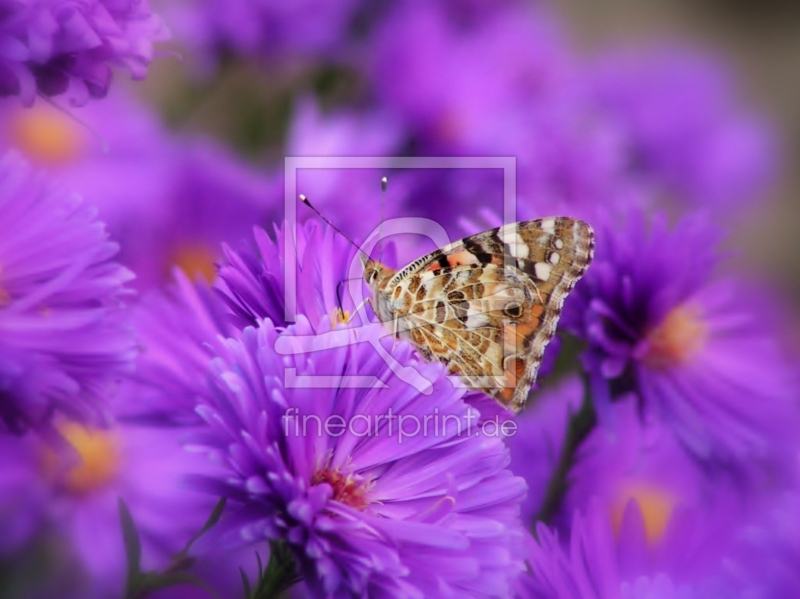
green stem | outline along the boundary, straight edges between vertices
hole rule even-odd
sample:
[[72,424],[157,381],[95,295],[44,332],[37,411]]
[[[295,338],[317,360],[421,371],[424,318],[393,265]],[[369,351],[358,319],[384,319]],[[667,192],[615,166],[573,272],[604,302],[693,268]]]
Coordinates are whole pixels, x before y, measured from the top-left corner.
[[577,450],[597,424],[597,416],[590,395],[589,386],[586,382],[583,400],[579,410],[571,415],[568,422],[564,440],[556,468],[549,481],[543,504],[534,518],[533,525],[534,535],[537,522],[550,523],[560,508],[570,484],[568,479],[570,470],[574,463]]
[[270,559],[266,570],[262,572],[258,582],[250,595],[251,599],[278,599],[282,593],[301,580],[301,576],[297,572],[294,558],[285,543],[281,541],[272,541],[270,545]]

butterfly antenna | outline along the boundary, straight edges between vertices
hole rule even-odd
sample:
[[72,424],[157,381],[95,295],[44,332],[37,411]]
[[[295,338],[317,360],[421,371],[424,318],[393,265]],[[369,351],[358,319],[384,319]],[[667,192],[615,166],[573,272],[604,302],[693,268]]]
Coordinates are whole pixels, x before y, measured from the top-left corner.
[[100,148],[103,155],[108,155],[110,150],[108,143],[104,137],[87,123],[65,108],[47,96],[40,94],[39,97],[45,102],[68,118],[76,123],[84,129],[100,143]]
[[305,195],[299,194],[299,199],[316,213],[322,220],[343,237],[369,260],[369,257],[358,245],[325,217],[317,208],[313,206]]
[[383,238],[382,231],[385,218],[385,213],[386,195],[388,184],[388,179],[384,176],[381,180],[381,209],[379,229],[379,261],[382,260]]

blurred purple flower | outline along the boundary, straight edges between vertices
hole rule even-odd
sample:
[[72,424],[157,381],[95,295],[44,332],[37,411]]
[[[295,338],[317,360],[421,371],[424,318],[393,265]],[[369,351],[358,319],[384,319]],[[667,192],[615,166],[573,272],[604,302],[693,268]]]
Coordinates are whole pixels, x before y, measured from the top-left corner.
[[[369,69],[373,91],[380,104],[398,113],[410,135],[409,146],[420,155],[469,156],[515,156],[518,176],[517,192],[522,204],[532,204],[538,212],[554,213],[577,206],[628,202],[632,196],[628,183],[618,177],[622,157],[619,132],[593,116],[594,109],[584,82],[553,17],[542,6],[529,3],[507,3],[493,10],[479,10],[480,18],[462,20],[444,3],[398,2],[374,34]],[[499,199],[490,201],[484,188],[487,182],[475,181],[474,174],[456,172],[440,187],[426,182],[412,200],[414,207],[445,224],[455,213],[468,213],[489,204],[500,210],[503,179],[490,177],[489,195]],[[454,199],[452,180],[467,181],[467,188]],[[429,178],[444,178],[437,170]]]
[[[760,505],[758,513],[745,524],[738,533],[734,549],[730,552],[724,578],[720,585],[720,596],[734,596],[739,592],[743,596],[765,599],[776,597],[795,597],[800,593],[800,571],[797,567],[800,559],[800,486],[796,481],[792,488],[776,494]],[[795,472],[800,475],[800,467]]]
[[593,397],[602,422],[612,422],[609,401],[631,399],[637,402],[643,421],[664,421],[688,451],[699,458],[746,469],[781,457],[795,445],[790,442],[796,417],[796,379],[762,313],[764,300],[733,279],[712,279],[712,270],[721,258],[716,246],[722,232],[702,217],[686,217],[670,232],[663,213],[653,217],[649,232],[642,213],[633,211],[624,224],[608,215],[595,221],[598,244],[595,262],[565,307],[564,325],[590,343],[583,362],[590,375]]
[[644,51],[612,52],[594,61],[587,75],[595,102],[604,116],[623,133],[627,168],[633,176],[648,180],[669,193],[669,199],[724,210],[761,198],[774,178],[777,163],[775,140],[767,124],[740,106],[736,101],[730,75],[723,64],[702,53],[675,47]]
[[0,96],[19,96],[23,104],[31,106],[37,94],[48,97],[66,94],[71,104],[77,106],[86,104],[90,98],[105,97],[110,84],[112,66],[128,69],[134,79],[144,79],[147,74],[147,68],[154,55],[153,42],[169,39],[169,32],[159,17],[152,13],[146,0],[86,0],[79,2],[64,0],[3,0],[0,11]]
[[[227,496],[240,505],[234,516],[245,540],[282,539],[289,543],[306,582],[317,596],[423,597],[440,596],[507,596],[509,582],[522,570],[517,551],[521,538],[518,516],[526,485],[505,469],[509,455],[499,438],[480,434],[469,426],[478,415],[461,401],[462,392],[453,388],[441,365],[421,362],[409,344],[399,343],[390,354],[407,376],[410,371],[430,381],[429,393],[424,395],[395,375],[371,345],[380,343],[386,351],[393,345],[379,323],[356,329],[314,330],[302,315],[296,324],[282,331],[268,321],[244,331],[242,340],[229,340],[226,352],[212,363],[214,402],[199,408],[209,427],[199,434],[192,446],[206,450],[229,470],[224,476],[197,478],[197,484],[215,495]],[[426,418],[441,417],[438,433],[401,436],[401,430],[412,432],[408,423]],[[378,377],[379,385],[348,387],[345,376]],[[310,376],[329,376],[329,384],[290,384],[283,379],[290,373],[298,382]],[[388,426],[392,415],[397,418],[398,429]]]
[[673,515],[663,537],[657,543],[649,542],[645,531],[646,517],[640,504],[634,499],[628,503],[619,522],[614,527],[601,501],[591,501],[586,513],[575,513],[567,548],[562,546],[557,533],[540,524],[536,530],[537,541],[530,540],[528,560],[531,574],[520,577],[518,584],[518,596],[522,598],[553,599],[581,599],[590,597],[594,599],[687,599],[712,596],[704,592],[720,573],[721,561],[713,535],[703,527],[704,522],[696,513],[687,510]]
[[199,67],[206,72],[214,70],[226,55],[271,62],[288,61],[300,59],[323,61],[345,54],[343,46],[357,11],[361,4],[361,0],[344,0],[336,2],[327,2],[323,0],[303,0],[286,4],[278,0],[238,0],[226,2],[219,0],[203,0],[199,2],[181,2],[174,5],[168,13],[177,40],[189,47],[196,59],[200,61]]
[[183,451],[176,431],[118,425],[102,430],[88,428],[76,423],[62,420],[57,423],[58,430],[69,445],[69,451],[58,451],[33,436],[0,438],[3,455],[13,449],[16,461],[0,463],[0,479],[7,481],[9,471],[25,469],[24,484],[4,488],[0,505],[14,505],[18,512],[3,515],[13,521],[35,508],[39,526],[34,540],[45,550],[56,551],[49,563],[54,569],[37,582],[42,593],[87,598],[121,596],[125,581],[126,559],[117,500],[122,497],[130,509],[141,537],[143,549],[142,567],[146,570],[167,567],[170,556],[181,550],[192,536],[199,531],[213,509],[214,499],[180,485],[183,473],[212,468],[204,459]]
[[[389,218],[403,214],[403,186],[393,177],[396,171],[388,169],[346,168],[330,168],[325,163],[325,158],[358,157],[387,157],[399,155],[403,139],[401,125],[396,118],[386,112],[366,110],[361,111],[341,110],[326,113],[309,97],[297,102],[289,127],[285,150],[285,156],[314,158],[315,167],[298,169],[296,176],[296,193],[306,195],[318,209],[338,227],[357,242],[363,242],[372,231],[379,227],[381,220],[381,177],[389,175],[391,189],[384,207],[384,216]],[[300,205],[297,214],[299,222],[319,219],[312,211]],[[283,167],[274,182],[283,192],[285,183]]]
[[47,423],[56,412],[83,421],[101,421],[103,412],[102,399],[120,375],[131,367],[135,353],[132,333],[124,322],[121,299],[125,291],[124,284],[132,278],[131,273],[110,260],[117,252],[117,245],[108,240],[103,224],[95,219],[96,211],[82,202],[81,198],[52,185],[14,153],[7,153],[0,161],[0,349],[0,428],[18,433]]
[[233,242],[248,235],[253,225],[276,215],[282,206],[282,193],[272,194],[271,181],[224,147],[206,138],[176,136],[168,132],[156,116],[133,99],[120,92],[114,92],[103,102],[93,104],[81,110],[81,118],[108,143],[108,152],[103,152],[101,145],[88,129],[82,127],[54,108],[44,105],[4,112],[2,136],[33,162],[47,166],[68,186],[81,192],[88,202],[98,207],[100,215],[122,247],[118,260],[136,272],[138,288],[147,289],[166,281],[176,265],[194,278],[201,277],[212,281],[216,274],[214,264],[221,256],[221,243],[226,240]]
[[223,339],[239,335],[231,314],[223,301],[205,281],[191,282],[183,272],[177,270],[174,283],[163,290],[150,291],[132,310],[131,322],[135,328],[141,349],[136,362],[136,371],[126,380],[114,402],[116,416],[127,421],[146,422],[151,424],[181,426],[197,424],[201,421],[194,409],[200,398],[208,396],[206,373],[210,360],[223,346]]
[[510,470],[526,480],[528,488],[528,495],[522,505],[521,515],[524,523],[531,523],[544,503],[549,482],[556,470],[570,414],[577,411],[584,394],[583,385],[579,377],[571,376],[565,380],[556,382],[553,387],[542,389],[529,399],[529,404],[516,419],[517,433],[506,440],[511,456]]

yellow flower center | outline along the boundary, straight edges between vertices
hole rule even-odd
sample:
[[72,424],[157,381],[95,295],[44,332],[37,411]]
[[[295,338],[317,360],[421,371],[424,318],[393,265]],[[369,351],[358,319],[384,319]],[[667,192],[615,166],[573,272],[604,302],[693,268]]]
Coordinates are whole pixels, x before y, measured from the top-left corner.
[[319,484],[326,483],[333,488],[333,500],[346,504],[359,510],[363,510],[370,504],[366,497],[366,487],[358,481],[351,475],[344,475],[340,472],[336,470],[325,469],[317,472],[312,478],[311,485],[314,486]]
[[64,114],[49,106],[37,106],[18,111],[14,116],[10,126],[11,143],[33,161],[49,166],[62,165],[73,161],[83,153],[85,142],[85,135],[78,124]]
[[648,365],[660,368],[682,363],[704,347],[708,337],[708,327],[699,309],[694,306],[679,306],[668,313],[662,322],[648,334],[647,339],[649,345],[645,361]]
[[341,308],[337,307],[334,311],[332,315],[332,322],[334,326],[341,324],[348,324],[350,320],[350,315],[349,311],[343,311]]
[[91,430],[75,423],[69,422],[58,426],[59,430],[64,437],[74,448],[78,454],[80,462],[70,467],[63,480],[67,490],[77,494],[84,494],[103,487],[115,478],[119,470],[119,450],[117,440],[110,431]]
[[173,256],[172,265],[179,267],[187,276],[194,280],[204,279],[209,283],[213,283],[216,278],[217,270],[215,265],[216,255],[204,245],[198,243],[194,244],[185,244],[177,248]]
[[662,538],[677,501],[671,494],[655,487],[644,485],[636,485],[624,488],[618,495],[617,500],[613,503],[611,516],[615,531],[618,536],[619,534],[625,509],[631,499],[636,501],[642,513],[647,541],[652,545],[657,544]]

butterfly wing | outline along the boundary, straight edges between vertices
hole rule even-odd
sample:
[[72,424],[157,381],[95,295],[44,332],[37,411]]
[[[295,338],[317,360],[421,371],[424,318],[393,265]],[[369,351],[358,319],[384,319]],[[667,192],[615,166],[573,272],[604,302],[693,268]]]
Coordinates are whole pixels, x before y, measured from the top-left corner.
[[468,386],[485,391],[513,411],[521,408],[535,379],[546,345],[554,335],[564,300],[591,263],[594,245],[593,231],[587,223],[571,218],[554,217],[516,223],[471,236],[422,257],[395,275],[385,288],[400,336],[411,340],[427,358],[445,362],[451,372],[460,374]]

